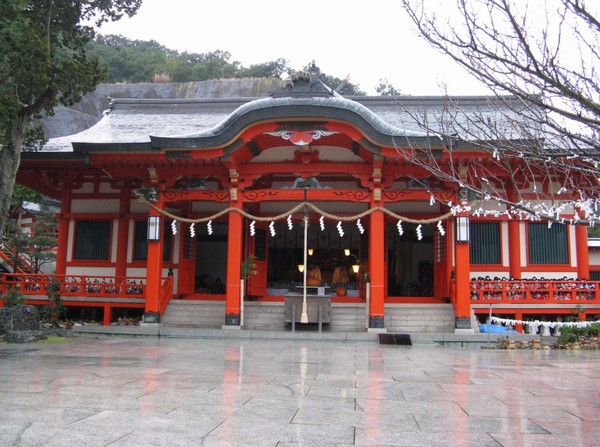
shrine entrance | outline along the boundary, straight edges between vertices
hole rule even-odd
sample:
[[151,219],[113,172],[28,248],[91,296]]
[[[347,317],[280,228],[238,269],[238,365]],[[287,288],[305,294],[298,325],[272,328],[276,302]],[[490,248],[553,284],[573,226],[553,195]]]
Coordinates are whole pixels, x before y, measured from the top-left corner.
[[269,253],[268,278],[268,288],[272,293],[302,285],[303,277],[302,269],[306,267],[310,271],[318,271],[321,278],[321,285],[328,286],[331,292],[340,287],[345,288],[348,296],[359,296],[360,271],[354,272],[361,264],[361,240],[367,242],[367,235],[361,235],[357,228],[349,228],[344,231],[344,235],[340,236],[338,230],[334,227],[321,230],[317,222],[308,230],[307,257],[307,265],[304,267],[303,250],[304,244],[302,227],[298,225],[292,230],[278,231],[275,236],[269,238],[268,246]]
[[228,250],[227,237],[228,227],[227,223],[216,223],[212,225],[212,234],[207,234],[203,233],[196,235],[197,240],[196,245],[195,289],[196,293],[205,294],[217,294],[224,295],[226,291],[225,287],[226,282]]
[[431,225],[422,225],[419,233],[416,224],[403,224],[402,235],[395,224],[388,224],[387,229],[387,280],[388,296],[407,297],[422,297],[434,295],[434,232]]

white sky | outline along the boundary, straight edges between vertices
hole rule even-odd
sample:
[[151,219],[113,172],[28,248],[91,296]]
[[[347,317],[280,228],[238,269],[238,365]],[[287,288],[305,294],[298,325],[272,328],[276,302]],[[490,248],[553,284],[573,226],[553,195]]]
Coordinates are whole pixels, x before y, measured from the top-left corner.
[[144,0],[141,8],[133,18],[103,25],[100,34],[120,34],[130,39],[153,40],[170,49],[199,53],[205,53],[217,50],[228,51],[232,56],[230,61],[238,61],[244,66],[285,58],[292,68],[298,70],[314,60],[324,73],[343,79],[349,74],[350,80],[368,94],[376,94],[375,89],[380,79],[386,79],[404,94],[417,95],[441,95],[447,89],[448,93],[456,95],[488,94],[489,92],[455,63],[434,50],[416,34],[399,0],[369,0],[365,1],[327,0],[312,2],[284,2],[278,0]]

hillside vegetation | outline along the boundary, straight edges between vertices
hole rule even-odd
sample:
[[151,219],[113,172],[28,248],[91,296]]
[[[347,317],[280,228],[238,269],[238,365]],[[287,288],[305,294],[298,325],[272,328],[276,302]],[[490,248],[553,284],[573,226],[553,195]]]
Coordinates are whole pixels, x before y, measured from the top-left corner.
[[[306,67],[290,67],[287,60],[280,58],[276,60],[253,64],[248,67],[242,66],[240,62],[231,60],[231,55],[228,51],[217,50],[207,53],[196,53],[180,52],[166,48],[154,40],[148,41],[132,40],[116,35],[98,36],[88,44],[87,51],[90,56],[98,58],[102,64],[108,68],[108,83],[171,82],[192,82],[219,79],[244,78],[281,78],[295,71],[301,70]],[[365,93],[358,86],[333,76],[325,75],[325,82],[342,95],[361,95]]]

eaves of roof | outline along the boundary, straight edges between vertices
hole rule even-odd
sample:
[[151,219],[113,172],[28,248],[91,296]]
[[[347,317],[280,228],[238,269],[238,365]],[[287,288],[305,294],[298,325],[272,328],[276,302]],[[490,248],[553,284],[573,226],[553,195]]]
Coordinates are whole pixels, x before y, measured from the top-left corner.
[[441,144],[440,138],[422,132],[408,131],[391,125],[384,121],[366,107],[358,102],[339,97],[308,97],[296,98],[285,97],[281,98],[267,98],[251,101],[239,107],[224,120],[217,125],[198,134],[175,137],[151,136],[152,148],[176,147],[183,148],[202,148],[224,146],[230,144],[241,131],[254,123],[275,120],[281,122],[300,119],[315,120],[332,120],[350,123],[361,130],[373,144],[390,147],[409,144],[421,145],[434,143]]

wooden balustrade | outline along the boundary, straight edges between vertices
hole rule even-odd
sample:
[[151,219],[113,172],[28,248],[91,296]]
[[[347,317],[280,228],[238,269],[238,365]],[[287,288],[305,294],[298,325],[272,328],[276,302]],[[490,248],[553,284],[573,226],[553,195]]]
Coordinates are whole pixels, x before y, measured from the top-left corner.
[[[41,304],[47,304],[47,291],[50,285],[56,282],[59,284],[59,292],[63,300],[73,306],[95,306],[104,308],[103,325],[111,325],[112,317],[112,309],[128,307],[143,309],[145,305],[146,291],[145,277],[123,277],[60,275],[26,274],[16,274],[8,273],[0,275],[0,294],[5,294],[14,289],[18,289],[26,298],[28,303]],[[169,276],[162,279],[160,294],[160,312],[162,315],[173,295],[173,277]]]
[[600,282],[584,280],[557,280],[540,279],[536,280],[472,280],[470,292],[471,296],[471,302],[490,302],[495,303],[502,302],[514,304],[525,303],[560,303],[571,302],[600,303]]
[[59,292],[62,297],[71,299],[77,297],[99,297],[109,300],[113,298],[144,298],[146,289],[145,278],[139,277],[118,277],[63,275],[23,274],[2,273],[0,289],[4,294],[14,288],[18,288],[23,295],[30,297],[46,295],[47,287],[54,281],[58,282],[60,286]]
[[163,314],[171,299],[173,295],[173,279],[172,275],[167,277],[163,279],[161,287],[160,302],[160,314]]

